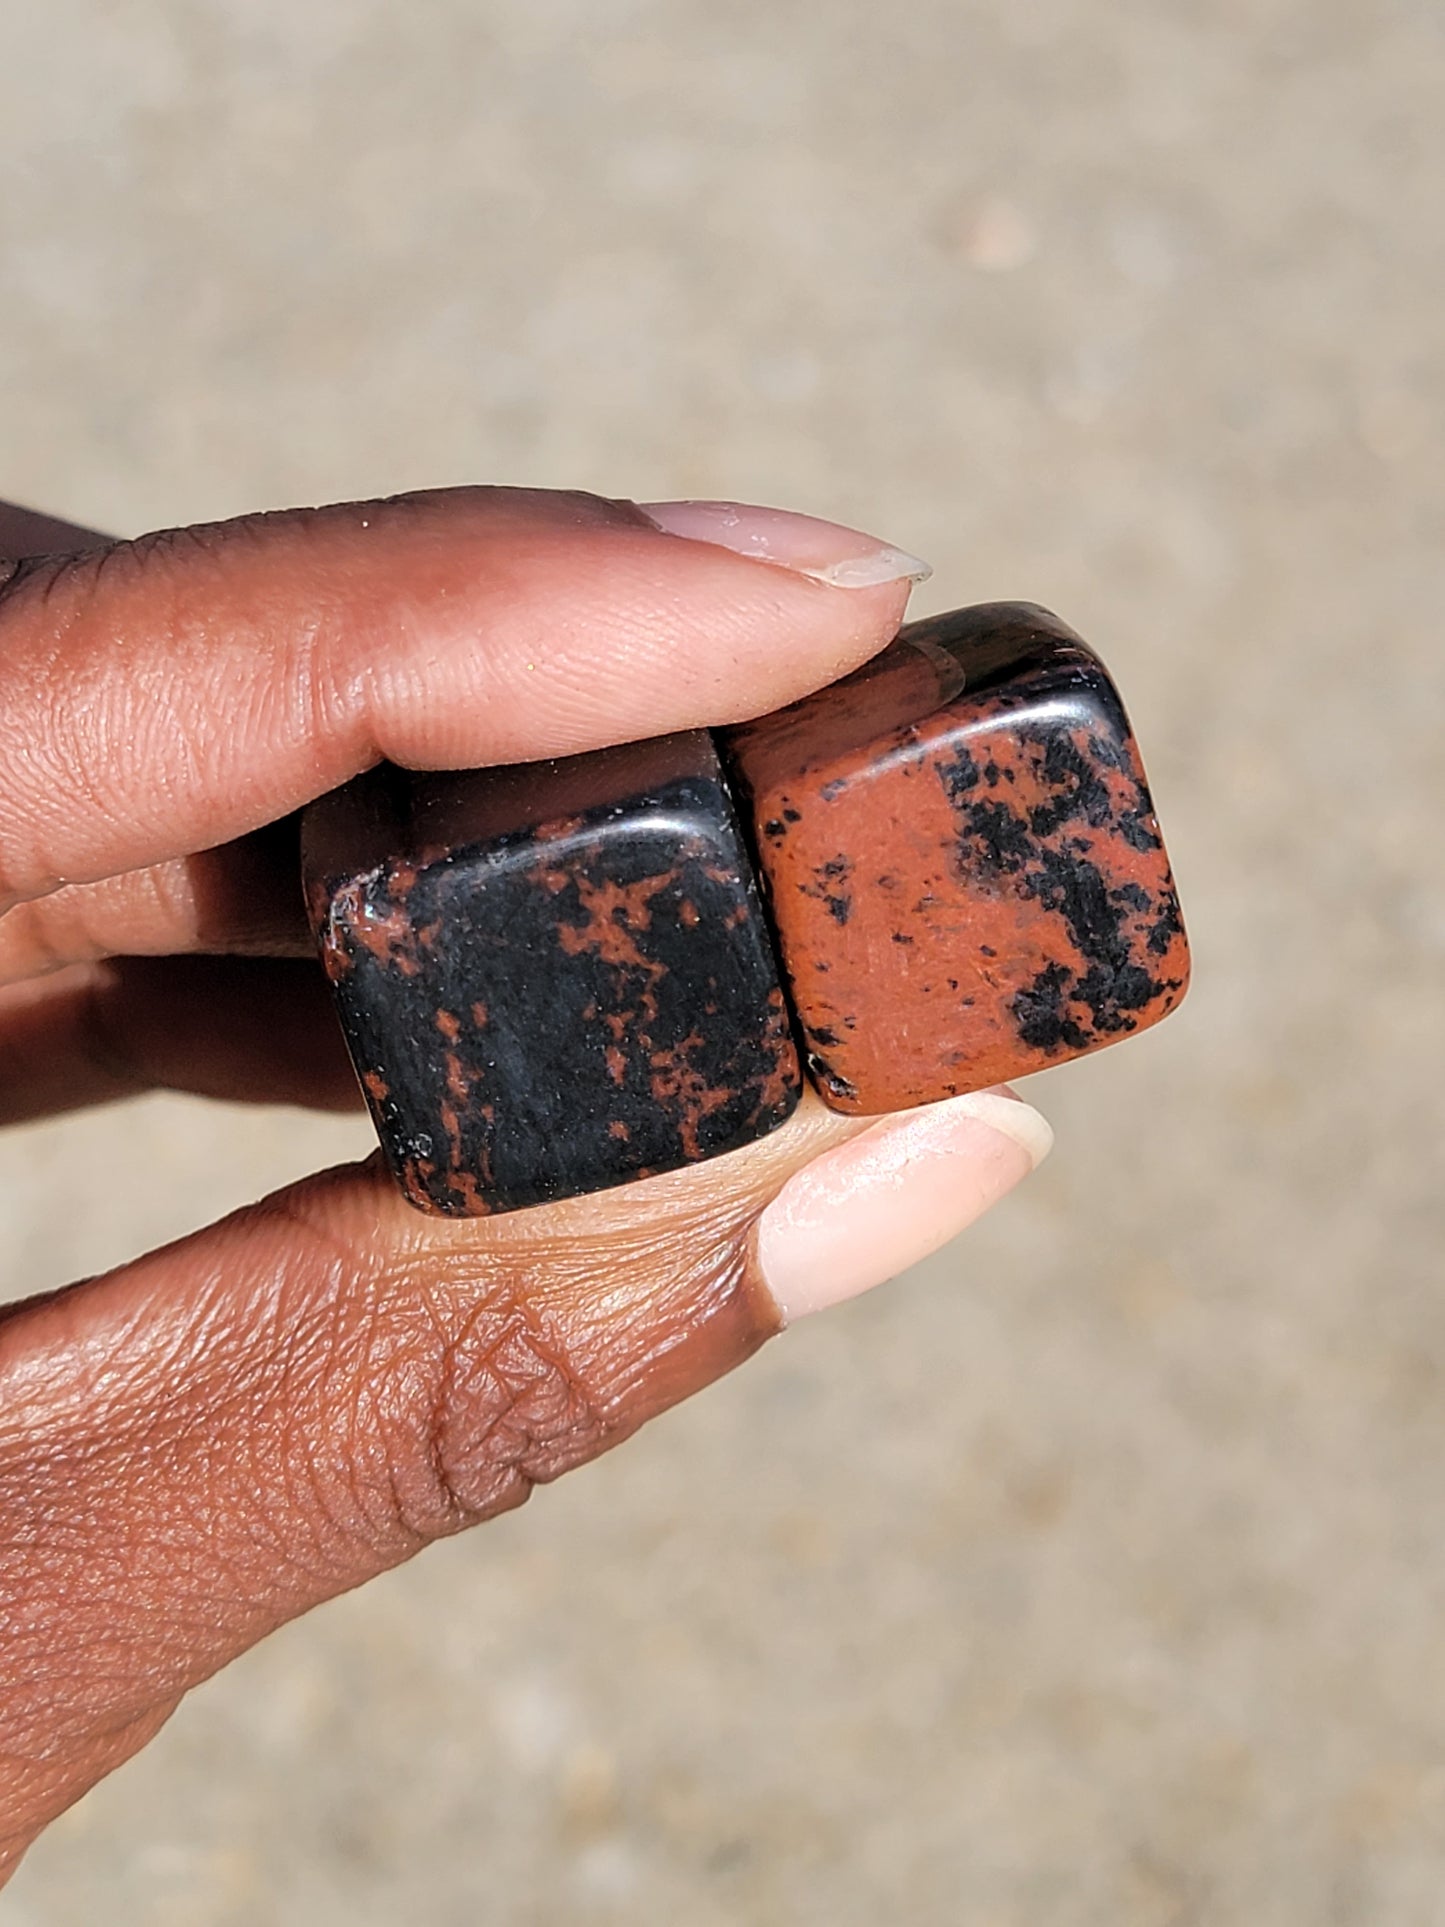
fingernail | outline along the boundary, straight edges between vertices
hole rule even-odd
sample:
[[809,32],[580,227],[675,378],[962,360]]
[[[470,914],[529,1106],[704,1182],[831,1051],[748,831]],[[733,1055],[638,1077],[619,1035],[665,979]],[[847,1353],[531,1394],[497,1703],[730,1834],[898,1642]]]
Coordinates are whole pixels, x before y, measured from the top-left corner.
[[930,566],[918,558],[856,530],[802,514],[715,500],[638,504],[655,526],[665,533],[729,549],[748,558],[778,566],[833,587],[862,588],[903,580],[922,581],[932,573]]
[[888,1280],[941,1247],[1005,1195],[1044,1160],[1054,1139],[1049,1125],[1036,1109],[997,1089],[971,1094],[880,1122],[793,1175],[761,1215],[757,1235],[757,1266],[786,1323],[832,1306]]

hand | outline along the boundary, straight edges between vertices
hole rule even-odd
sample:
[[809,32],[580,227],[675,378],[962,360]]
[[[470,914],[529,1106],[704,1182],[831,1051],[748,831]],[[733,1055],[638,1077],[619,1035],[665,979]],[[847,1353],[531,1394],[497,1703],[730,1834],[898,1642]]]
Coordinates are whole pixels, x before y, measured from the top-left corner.
[[[504,1508],[731,1368],[790,1319],[868,1287],[934,1249],[1025,1174],[1047,1147],[1047,1126],[1008,1094],[987,1093],[890,1120],[844,1120],[807,1101],[789,1126],[744,1151],[646,1183],[490,1221],[431,1221],[401,1202],[375,1161],[319,1174],[137,1263],[0,1315],[0,1879],[44,1824],[157,1731],[184,1692],[286,1619]],[[251,519],[109,545],[40,519],[0,513],[0,558],[71,549],[0,570],[0,1115],[8,1123],[159,1086],[223,1097],[341,1107],[358,1101],[302,913],[291,812],[380,758],[437,769],[541,757],[764,712],[846,672],[890,639],[907,598],[908,557],[809,518],[677,504],[653,513],[585,496],[468,489]]]

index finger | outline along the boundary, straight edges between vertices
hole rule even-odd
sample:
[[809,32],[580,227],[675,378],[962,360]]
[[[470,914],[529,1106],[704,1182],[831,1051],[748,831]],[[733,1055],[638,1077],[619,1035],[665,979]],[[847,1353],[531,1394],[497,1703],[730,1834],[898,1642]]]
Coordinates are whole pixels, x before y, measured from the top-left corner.
[[917,563],[857,532],[773,511],[672,504],[653,512],[587,495],[494,489],[462,489],[240,519],[18,566],[0,592],[0,903],[210,848],[288,812],[384,758],[415,767],[453,768],[562,755],[671,730],[736,721],[788,702],[864,661],[895,632]]

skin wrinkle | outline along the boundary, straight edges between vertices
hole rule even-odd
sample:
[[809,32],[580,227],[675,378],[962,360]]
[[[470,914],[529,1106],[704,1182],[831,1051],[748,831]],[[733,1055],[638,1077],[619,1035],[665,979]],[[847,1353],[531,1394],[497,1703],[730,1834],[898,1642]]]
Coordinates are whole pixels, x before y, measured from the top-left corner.
[[[186,1308],[187,1328],[165,1334],[146,1328],[144,1361],[127,1360],[128,1379],[116,1387],[116,1399],[150,1403],[149,1385],[185,1386],[185,1433],[238,1430],[245,1437],[248,1425],[223,1425],[228,1413],[282,1409],[307,1414],[316,1401],[327,1402],[326,1365],[337,1358],[340,1378],[373,1387],[381,1405],[400,1368],[419,1371],[434,1384],[429,1433],[440,1455],[442,1476],[426,1523],[430,1530],[496,1507],[506,1495],[490,1480],[496,1469],[483,1448],[510,1421],[530,1428],[539,1410],[546,1422],[502,1458],[530,1479],[550,1477],[603,1436],[638,1421],[610,1415],[599,1424],[586,1368],[528,1328],[539,1377],[523,1376],[520,1397],[495,1367],[499,1342],[516,1336],[509,1299],[498,1293],[495,1265],[485,1264],[483,1294],[478,1302],[474,1263],[448,1277],[445,1303],[430,1293],[426,1310],[431,1358],[418,1350],[414,1299],[407,1323],[381,1310],[392,1282],[383,1271],[363,1293],[372,1330],[355,1324],[357,1253],[303,1209],[299,1220],[324,1249],[323,1275],[308,1277],[308,1320],[300,1320],[276,1283],[247,1301],[244,1329],[237,1335],[234,1323],[236,1278],[217,1271]],[[717,1266],[711,1262],[703,1279],[691,1263],[663,1297],[661,1333],[649,1328],[646,1361],[675,1356],[692,1333],[680,1331],[684,1306],[694,1317],[701,1298],[703,1326],[716,1316]],[[107,1401],[86,1398],[72,1423],[99,1426],[117,1451],[115,1411]],[[220,1352],[231,1360],[223,1386],[190,1368],[194,1355]],[[465,1450],[456,1464],[459,1439],[480,1455],[489,1482],[478,1488],[476,1463]],[[552,1290],[565,1292],[574,1282],[565,1254]],[[385,1332],[389,1355],[378,1373],[375,1333]],[[739,1292],[740,1265],[721,1288],[724,1298]],[[405,1387],[397,1401],[403,1411],[415,1411],[415,1391]],[[402,1556],[407,1546],[372,1545],[367,1550]],[[137,1455],[133,1419],[123,1449]],[[579,1370],[583,1376],[583,1398],[575,1402],[572,1389]],[[475,1356],[469,1354],[487,1319],[491,1323]],[[235,1373],[237,1336],[247,1370]],[[402,1471],[400,1487],[415,1490],[414,1476]],[[645,1362],[629,1369],[633,1380],[646,1376]],[[524,1276],[537,1270],[535,1258],[520,1268]],[[537,1398],[538,1386],[563,1397]],[[406,1520],[409,1543],[419,1521]]]
[[[698,1328],[726,1314],[726,1306],[734,1299],[752,1302],[749,1311],[761,1334],[758,1343],[780,1329],[770,1300],[761,1291],[752,1274],[749,1250],[730,1239],[713,1249],[704,1243],[700,1255],[700,1270],[711,1286],[693,1317]],[[679,1323],[664,1330],[662,1339],[648,1362],[633,1357],[624,1347],[616,1363],[617,1390],[614,1396],[616,1403],[624,1406],[635,1391],[645,1363],[654,1372],[684,1346],[687,1335]],[[617,1333],[609,1334],[612,1343],[617,1344]]]
[[[236,1567],[215,1552],[216,1519],[184,1504],[184,1487],[164,1519],[148,1523],[150,1550],[131,1544],[109,1570],[86,1559],[84,1588],[69,1587],[70,1609],[57,1618],[49,1590],[40,1586],[33,1601],[8,1601],[4,1641],[10,1667],[39,1683],[31,1707],[11,1682],[5,1696],[7,1742],[13,1747],[30,1726],[67,1746],[83,1744],[100,1719],[120,1708],[140,1715],[157,1696],[171,1696],[198,1676],[188,1662],[192,1649],[215,1639],[218,1622],[232,1605]],[[148,1454],[124,1454],[126,1471],[164,1473]],[[165,1603],[164,1618],[156,1622],[153,1601]]]
[[[0,599],[4,711],[45,719],[37,738],[61,757],[47,784],[11,782],[17,813],[6,829],[9,894],[28,897],[61,876],[80,881],[178,854],[177,823],[211,812],[215,832],[188,845],[230,839],[356,772],[378,747],[423,767],[564,753],[657,730],[721,720],[789,698],[876,650],[895,625],[907,591],[898,585],[841,592],[707,545],[664,536],[605,502],[562,520],[537,496],[453,490],[390,505],[360,504],[270,517],[246,529],[227,523],[177,543],[117,544],[95,556],[48,563],[47,603],[9,588]],[[134,711],[134,695],[160,681],[161,702],[191,725],[220,705],[231,726],[200,741],[155,740]],[[315,736],[316,710],[298,712],[296,679],[309,657],[331,660],[327,676],[346,703],[340,735]],[[345,650],[364,672],[365,713],[349,708]],[[176,787],[187,756],[196,757],[206,779]],[[580,574],[591,590],[584,631],[574,584]],[[135,742],[149,743],[146,781],[137,782]],[[91,744],[85,718],[109,727],[106,743]],[[65,632],[64,664],[56,666],[57,627]],[[0,745],[0,762],[16,760],[17,744]]]
[[[415,1319],[400,1332],[384,1328],[367,1353],[359,1379],[390,1440],[388,1475],[405,1526],[422,1541],[448,1534],[524,1501],[532,1486],[602,1449],[606,1429],[595,1412],[584,1358],[528,1304],[525,1278],[488,1268],[480,1292],[424,1293]],[[399,1362],[411,1381],[399,1399],[386,1397],[398,1378]]]
[[[374,1373],[371,1369],[396,1343],[383,1324],[378,1303],[373,1302],[359,1336],[359,1354],[363,1366],[341,1392],[340,1407],[345,1417],[344,1458],[355,1504],[378,1540],[388,1517],[399,1522],[417,1551],[428,1542],[424,1528],[416,1515],[402,1475],[402,1455],[384,1445],[386,1392],[412,1378],[403,1395],[404,1409],[409,1409],[413,1398],[425,1403],[427,1387],[419,1369],[386,1370]],[[427,1316],[424,1299],[417,1304],[417,1317]],[[440,1325],[434,1327],[434,1342],[442,1343]],[[440,1490],[441,1473],[434,1465],[433,1475]]]
[[[97,580],[110,549],[79,556],[45,556],[22,561],[0,585],[0,632],[14,609],[35,601],[50,615],[61,585],[71,589],[88,574]],[[55,612],[44,633],[49,637],[34,660],[20,667],[15,698],[16,714],[37,709],[48,726],[52,720],[45,689],[70,669],[70,646],[79,615],[73,606]],[[65,735],[48,727],[30,730],[20,750],[29,763],[45,759],[50,783],[61,793],[76,780],[77,770],[84,767],[82,759],[65,755]],[[0,910],[50,892],[65,882],[58,866],[48,864],[43,854],[32,853],[27,867],[32,872],[26,887],[7,886],[0,868]],[[91,709],[78,685],[72,686],[73,713],[84,722]],[[0,736],[0,769],[3,765],[4,741]]]
[[[117,574],[128,587],[139,580],[159,591],[166,579],[165,570],[178,548],[189,548],[198,561],[225,556],[236,545],[235,525],[217,525],[211,530],[164,531],[75,559],[60,558],[38,571],[40,600],[49,604],[63,584],[71,593],[72,605],[57,625],[55,641],[38,666],[43,674],[74,673],[66,648],[102,588],[110,588]],[[96,735],[89,755],[83,738],[53,772],[57,788],[75,784],[78,773],[107,767],[106,745],[134,737],[135,674],[116,688],[113,701],[75,701],[73,680],[68,710],[75,727]],[[179,665],[172,660],[157,681],[154,673],[141,712],[152,735],[169,719],[156,741],[157,748],[189,747],[189,734],[179,725],[195,699],[178,709],[172,691]],[[312,729],[331,721],[304,699],[309,686],[304,664],[309,648],[314,650],[319,622],[299,623],[283,614],[277,630],[300,647],[301,665],[287,740],[310,740]],[[177,648],[186,627],[172,605],[169,623],[148,610],[151,633],[164,632],[172,655],[203,654],[211,639],[204,631],[186,637],[188,649]],[[125,822],[125,813],[114,811],[95,776],[81,777],[87,801],[113,822]],[[12,893],[24,900],[59,886],[60,867],[35,854],[30,860],[42,873],[41,887]],[[275,685],[260,684],[248,693],[259,711],[276,702]],[[343,717],[342,739],[355,727],[355,717]],[[257,790],[261,821],[267,814],[263,790]],[[196,751],[190,758],[192,779],[197,775]],[[176,791],[172,780],[162,782],[161,789]],[[258,642],[267,625],[257,621]],[[242,536],[254,541],[253,531],[244,528]]]
[[445,1475],[429,1461],[438,1366],[447,1342],[445,1329],[423,1298],[392,1297],[384,1277],[370,1290],[336,1363],[331,1407],[343,1416],[336,1475],[344,1483],[357,1521],[365,1527],[365,1542],[392,1563],[454,1528],[447,1506],[437,1504],[435,1495],[445,1491]]
[[[428,1539],[504,1509],[749,1356],[781,1323],[750,1258],[752,1221],[791,1171],[854,1129],[806,1104],[783,1132],[707,1167],[481,1225],[440,1225],[408,1210],[372,1162],[323,1174],[121,1271],[0,1314],[0,1664],[16,1676],[0,1703],[0,1877],[37,1830],[162,1725],[182,1693],[284,1620],[410,1556]],[[64,963],[66,945],[236,949],[297,940],[300,905],[284,836],[258,828],[386,749],[427,766],[530,759],[778,706],[869,655],[893,633],[907,591],[900,585],[844,594],[704,545],[658,534],[631,505],[503,491],[470,491],[267,516],[0,572],[0,791],[9,797],[0,864],[26,892],[70,876],[63,899],[0,928],[0,977],[23,945]],[[90,1060],[247,1096],[235,1040],[276,1095],[283,1073],[259,1026],[282,984],[126,959],[88,979]],[[60,985],[50,1033],[62,1062],[17,1067],[38,1111],[82,1081]],[[303,1031],[312,1012],[297,976],[283,998]],[[318,1057],[306,1099],[320,1099],[330,1073]]]
[[[435,1390],[428,1406],[424,1436],[427,1461],[438,1480],[438,1498],[459,1525],[484,1518],[505,1498],[525,1499],[533,1482],[526,1474],[531,1451],[545,1451],[544,1426],[535,1424],[547,1406],[537,1389],[549,1379],[566,1402],[568,1367],[548,1351],[515,1297],[494,1302],[481,1301],[467,1313],[455,1337],[444,1344],[437,1364]],[[535,1369],[529,1374],[518,1352],[529,1353]]]
[[180,1582],[175,1613],[168,1613],[159,1627],[149,1627],[145,1590],[132,1585],[130,1572],[116,1562],[87,1563],[83,1587],[69,1586],[67,1612],[58,1616],[44,1578],[67,1579],[64,1574],[47,1574],[29,1591],[17,1595],[10,1581],[0,1618],[5,1646],[3,1749],[32,1759],[77,1752],[110,1723],[141,1716],[158,1698],[175,1697],[184,1684],[184,1654],[193,1631],[187,1625],[185,1573],[175,1574],[175,1557],[167,1548],[166,1566]]
[[[277,1596],[277,1566],[268,1556],[255,1562],[262,1584],[252,1579],[252,1559],[234,1555],[246,1545],[224,1505],[219,1515],[205,1478],[194,1488],[164,1461],[186,1462],[183,1440],[197,1436],[195,1412],[187,1411],[185,1424],[161,1456],[111,1432],[109,1448],[132,1476],[146,1462],[157,1475],[139,1481],[153,1498],[169,1491],[171,1502],[160,1521],[152,1513],[132,1523],[142,1538],[128,1547],[115,1576],[137,1625],[131,1632],[105,1577],[88,1592],[88,1611],[67,1621],[58,1651],[53,1644],[56,1625],[43,1610],[49,1587],[31,1605],[31,1616],[48,1626],[50,1653],[29,1652],[44,1673],[78,1671],[77,1702],[62,1727],[83,1738],[97,1696],[115,1713],[117,1697],[113,1681],[97,1679],[97,1632],[103,1624],[108,1645],[123,1656],[116,1673],[141,1701],[192,1683],[210,1669],[205,1641],[216,1641],[218,1617],[227,1643],[247,1643],[287,1610]],[[381,1545],[373,1538],[361,1563],[333,1543],[325,1548],[324,1590],[335,1590],[376,1565],[378,1553],[389,1563],[414,1550],[418,1532],[428,1538],[521,1501],[537,1478],[550,1477],[606,1440],[587,1403],[573,1397],[575,1363],[529,1330],[539,1374],[523,1371],[519,1388],[497,1364],[518,1328],[509,1299],[489,1265],[489,1288],[459,1321],[448,1305],[439,1330],[433,1307],[424,1314],[431,1329],[431,1357],[420,1362],[437,1387],[423,1441],[437,1452],[425,1469],[435,1481],[427,1510],[398,1516]],[[327,1428],[312,1432],[307,1419],[314,1398],[326,1399],[324,1359],[340,1355],[342,1377],[360,1371],[356,1382],[376,1386],[374,1339],[357,1346],[351,1323],[343,1314],[340,1337],[325,1345],[303,1334],[274,1290],[249,1308],[247,1343],[274,1361],[278,1329],[285,1328],[293,1348],[282,1370],[294,1376],[302,1360],[306,1388],[280,1388],[281,1407],[300,1417],[294,1432],[309,1443],[311,1464]],[[393,1382],[399,1359],[409,1366],[416,1360],[415,1301],[401,1329],[381,1311],[379,1291],[372,1292],[368,1315],[388,1336],[390,1352],[382,1383]],[[288,1524],[337,1517],[328,1502],[336,1487],[325,1477],[298,1504],[298,1487],[283,1480],[279,1492]],[[238,1406],[238,1386],[229,1382],[219,1407],[203,1379],[186,1383],[188,1399],[200,1392],[209,1417],[199,1431],[209,1444],[217,1419]],[[177,1651],[159,1653],[145,1598],[153,1586],[167,1599],[166,1625],[176,1637]],[[276,1410],[277,1395],[254,1366],[246,1375],[245,1402]],[[323,1327],[350,1304],[350,1292],[323,1292],[324,1314],[312,1327]],[[415,1439],[409,1439],[397,1490],[416,1490]],[[252,1618],[264,1593],[266,1610],[247,1635],[235,1623],[238,1605],[249,1606]],[[296,1459],[295,1435],[276,1441],[283,1470]],[[221,1436],[266,1437],[244,1418]],[[54,1734],[57,1709],[52,1695],[36,1713]],[[261,1470],[276,1502],[276,1468],[267,1461]],[[350,1511],[341,1514],[343,1538],[355,1529]],[[130,1648],[134,1639],[151,1655],[147,1665]],[[402,1393],[402,1409],[414,1410],[414,1394]],[[638,1418],[631,1414],[616,1430],[629,1430]],[[452,1278],[450,1300],[462,1281]]]
[[[181,1510],[195,1525],[195,1543],[206,1549],[207,1561],[198,1571],[196,1615],[204,1628],[244,1607],[254,1613],[275,1612],[281,1599],[317,1596],[338,1564],[337,1547],[355,1544],[355,1525],[343,1520],[311,1468],[311,1450],[294,1423],[273,1418],[307,1381],[295,1358],[276,1357],[268,1380],[257,1380],[247,1397],[223,1408],[224,1424],[199,1428],[172,1442],[171,1484],[181,1495]],[[325,1362],[318,1333],[297,1349],[317,1383],[324,1383]],[[224,1503],[231,1488],[249,1496],[243,1503]],[[300,1407],[308,1411],[318,1401],[313,1388]],[[272,1494],[267,1504],[253,1503],[256,1494]]]
[[[0,1818],[0,1884],[7,1880],[36,1834],[75,1797],[67,1791],[76,1771],[78,1757],[75,1748],[64,1748],[45,1758],[7,1754],[0,1748],[0,1786],[8,1790]],[[160,1699],[143,1712],[94,1729],[88,1737],[83,1757],[86,1786],[105,1776],[154,1738],[175,1711],[181,1695]]]

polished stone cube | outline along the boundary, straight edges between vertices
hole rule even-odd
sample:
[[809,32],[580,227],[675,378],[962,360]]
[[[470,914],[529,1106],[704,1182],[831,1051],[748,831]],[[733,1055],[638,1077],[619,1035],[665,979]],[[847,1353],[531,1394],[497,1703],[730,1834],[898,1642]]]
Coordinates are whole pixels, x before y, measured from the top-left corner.
[[747,798],[777,939],[812,1081],[835,1110],[868,1114],[921,1104],[1038,1070],[1131,1036],[1166,1016],[1184,995],[1190,966],[1179,906],[1135,742],[1117,692],[1098,658],[1058,618],[1030,604],[988,604],[910,625],[881,656],[842,682],[724,736],[725,752]]
[[690,732],[594,754],[485,772],[424,775],[385,766],[311,805],[302,825],[307,903],[352,1056],[391,1169],[406,1196],[424,1210],[451,1215],[488,1214],[600,1189],[727,1151],[768,1133],[790,1115],[800,1096],[801,1074],[755,878],[714,747],[706,732]]

